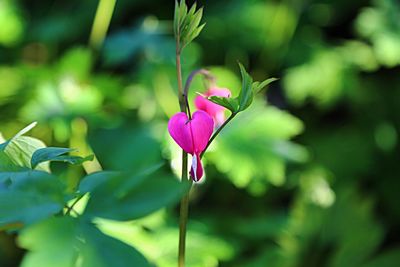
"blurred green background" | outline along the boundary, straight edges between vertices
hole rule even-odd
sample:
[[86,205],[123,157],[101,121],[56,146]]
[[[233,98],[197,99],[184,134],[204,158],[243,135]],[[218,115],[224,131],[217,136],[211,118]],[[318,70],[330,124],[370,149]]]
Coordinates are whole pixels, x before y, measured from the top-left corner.
[[[196,41],[186,48],[182,57],[185,78],[192,69],[207,67],[217,78],[217,85],[230,88],[235,96],[240,88],[240,79],[237,61],[242,62],[257,81],[271,76],[280,78],[245,113],[241,114],[225,129],[205,157],[206,175],[205,182],[195,188],[192,192],[187,250],[187,266],[280,267],[394,267],[400,265],[400,160],[398,135],[400,126],[400,3],[395,0],[310,0],[263,1],[259,0],[197,1],[204,9],[205,28]],[[123,169],[132,164],[161,161],[173,172],[178,172],[180,161],[179,150],[167,133],[166,126],[169,117],[179,109],[176,93],[175,44],[172,31],[173,1],[150,0],[117,0],[105,42],[95,33],[107,27],[107,13],[100,14],[100,22],[92,29],[98,3],[94,0],[42,1],[0,0],[0,132],[6,139],[34,120],[40,124],[30,134],[43,140],[47,145],[72,147],[84,154],[92,149],[105,169]],[[125,223],[99,220],[103,231],[135,247],[157,266],[176,266],[178,231],[178,209],[171,208],[159,211],[143,219]],[[0,263],[2,267],[19,265],[25,253],[14,235],[0,232]],[[84,173],[84,168],[53,164],[54,173],[67,176],[72,181]],[[199,78],[193,85],[191,97],[206,90]],[[94,162],[84,165],[87,172],[98,168]]]

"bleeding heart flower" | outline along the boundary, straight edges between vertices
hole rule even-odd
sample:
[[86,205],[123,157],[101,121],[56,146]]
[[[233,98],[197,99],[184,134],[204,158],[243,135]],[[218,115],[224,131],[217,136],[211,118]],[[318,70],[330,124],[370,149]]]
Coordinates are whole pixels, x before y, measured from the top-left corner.
[[168,124],[168,130],[171,136],[182,149],[193,156],[192,164],[190,173],[194,181],[198,182],[203,175],[203,169],[200,157],[201,153],[204,151],[213,132],[213,119],[206,112],[199,110],[194,113],[190,121],[184,112],[180,112],[171,117]]
[[216,126],[222,125],[223,124],[225,120],[225,116],[224,112],[225,108],[210,101],[205,98],[205,97],[214,96],[228,97],[232,96],[230,90],[225,88],[211,87],[205,92],[204,97],[202,96],[197,96],[195,99],[195,105],[198,110],[202,110],[206,112],[214,119],[215,125]]

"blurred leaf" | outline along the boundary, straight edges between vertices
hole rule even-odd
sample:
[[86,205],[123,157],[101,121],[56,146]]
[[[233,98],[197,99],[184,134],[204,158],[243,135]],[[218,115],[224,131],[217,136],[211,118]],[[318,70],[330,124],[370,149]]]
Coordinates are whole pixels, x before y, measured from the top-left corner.
[[22,168],[18,166],[9,158],[9,157],[5,152],[0,149],[0,172],[11,171],[16,171],[20,169]]
[[367,263],[362,265],[362,267],[391,267],[395,265],[393,264],[400,262],[400,248],[392,248],[394,249],[389,249],[379,254],[375,257],[367,262]]
[[99,217],[117,220],[132,220],[146,215],[164,207],[169,206],[178,202],[180,198],[188,189],[186,183],[180,183],[175,177],[151,172],[145,172],[134,175],[124,173],[117,175],[114,173],[109,172],[107,173],[99,173],[85,177],[79,190],[84,191],[91,187],[95,189],[90,193],[91,197],[87,205],[85,212],[87,216]]
[[72,49],[65,53],[58,64],[58,71],[60,76],[71,76],[79,81],[83,81],[89,78],[90,73],[92,66],[92,57],[91,52],[88,48],[78,47]]
[[400,6],[398,1],[388,0],[378,0],[373,2],[373,6],[362,9],[355,21],[356,30],[360,35],[368,40],[372,45],[373,51],[377,61],[382,65],[389,67],[394,67],[400,64],[400,36],[399,38],[400,25],[398,22],[398,18],[400,14]]
[[95,267],[107,267],[111,266],[116,267],[126,267],[127,263],[133,266],[138,266],[142,267],[151,266],[145,258],[137,250],[130,246],[104,234],[92,225],[87,225],[82,226],[83,233],[83,237],[86,243],[82,250],[82,266]]
[[126,266],[127,262],[135,266],[150,266],[144,257],[133,248],[100,232],[93,224],[88,224],[87,222],[69,217],[63,217],[59,218],[51,218],[24,230],[19,237],[18,241],[21,246],[29,250],[22,262],[22,267],[51,267],[55,266],[66,267],[82,266],[89,267],[106,267],[111,266],[119,267]]
[[[136,247],[149,259],[154,262],[156,266],[165,267],[172,267],[176,266],[176,259],[178,252],[178,247],[172,244],[178,235],[179,231],[175,222],[173,227],[163,224],[164,219],[161,212],[133,222],[120,222],[105,220],[99,220],[98,223],[101,230],[110,235]],[[197,252],[195,253],[187,253],[186,258],[186,265],[192,267],[218,267],[220,263],[228,261],[234,257],[235,249],[234,245],[224,238],[214,234],[207,233],[204,229],[209,227],[203,224],[198,230],[190,224],[187,235],[186,251]],[[152,225],[152,220],[162,220],[157,225]]]
[[0,190],[0,225],[4,226],[11,223],[22,223],[25,225],[30,224],[54,214],[58,212],[62,209],[64,201],[64,187],[58,178],[42,171],[23,171],[19,172],[0,172],[0,184],[2,188]]
[[165,53],[173,55],[175,51],[172,46],[170,50],[168,39],[163,36],[163,32],[157,29],[151,30],[145,29],[142,24],[141,27],[137,26],[111,33],[106,39],[103,51],[103,55],[106,66],[110,66],[127,65],[135,56],[144,51],[147,53],[153,52],[157,52],[157,56]]
[[70,217],[61,217],[59,218],[51,218],[34,225],[22,231],[18,239],[19,245],[29,251],[23,259],[21,267],[35,267],[39,266],[44,267],[52,267],[56,266],[63,267],[74,267],[78,257],[78,247],[83,245],[78,239],[79,233],[77,226],[78,221]]
[[2,1],[0,11],[0,25],[3,25],[0,29],[0,44],[7,46],[12,46],[18,43],[22,39],[24,31],[24,23],[23,19],[20,15],[15,5],[17,4],[12,1]]
[[[93,148],[95,154],[104,168],[111,170],[127,170],[136,172],[146,168],[156,162],[160,162],[160,150],[159,145],[156,140],[152,137],[150,128],[146,127],[137,128],[130,126],[124,126],[119,128],[107,129],[98,129],[89,134],[89,141]],[[103,140],[109,140],[106,142]]]
[[231,225],[233,229],[232,231],[244,238],[252,240],[262,240],[268,238],[273,238],[280,235],[285,229],[287,227],[288,217],[286,214],[274,212],[267,215],[255,216],[248,218],[236,218],[232,221]]
[[345,64],[344,60],[338,52],[334,50],[327,50],[325,51],[320,51],[315,53],[313,57],[304,64],[290,68],[283,79],[285,92],[291,102],[296,105],[302,105],[310,98],[314,100],[320,107],[329,107],[343,95],[346,88],[345,84],[346,80]]
[[[278,186],[283,184],[285,180],[285,165],[288,160],[296,162],[305,162],[308,158],[308,153],[306,149],[292,143],[287,140],[301,132],[303,128],[302,122],[287,113],[272,107],[265,108],[263,104],[257,101],[247,112],[239,114],[221,133],[218,139],[207,154],[206,159],[211,161],[221,173],[225,173],[237,187],[245,187],[255,194],[262,194],[267,184],[271,183]],[[242,164],[235,164],[239,162]]]
[[107,171],[100,171],[88,175],[84,177],[79,186],[79,191],[82,193],[86,193],[94,191],[96,188],[107,182],[112,179],[117,179],[115,178],[121,175],[119,172]]
[[47,148],[42,148],[35,151],[32,156],[31,161],[31,165],[32,169],[35,169],[37,165],[43,162],[50,161],[66,162],[72,164],[82,164],[83,162],[93,160],[94,156],[93,155],[85,157],[85,158],[77,156],[71,156],[63,155],[69,152],[74,151],[74,149],[67,148],[49,147],[45,147]]

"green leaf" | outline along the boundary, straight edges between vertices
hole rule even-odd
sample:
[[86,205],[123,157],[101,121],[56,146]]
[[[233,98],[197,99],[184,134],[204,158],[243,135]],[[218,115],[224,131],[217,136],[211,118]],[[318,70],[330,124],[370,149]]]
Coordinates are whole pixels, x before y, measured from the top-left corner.
[[97,187],[121,175],[121,173],[120,172],[112,171],[101,171],[99,172],[93,173],[83,178],[79,186],[79,191],[82,193],[86,193],[94,191]]
[[239,105],[236,98],[232,98],[216,96],[211,96],[207,98],[207,99],[214,103],[215,103],[228,109],[233,113],[237,112],[239,107]]
[[64,194],[64,186],[58,178],[46,172],[38,171],[22,171],[20,172],[0,172],[0,226],[4,226],[15,223],[20,223],[24,225],[33,223],[39,220],[59,212],[63,208],[65,195]]
[[260,91],[271,83],[278,80],[278,78],[271,78],[267,79],[262,82],[254,82],[253,85],[253,90],[255,93],[259,93]]
[[96,267],[124,267],[128,264],[134,266],[146,267],[151,265],[147,261],[137,250],[130,246],[104,234],[92,224],[85,221],[69,217],[59,217],[57,218],[51,218],[25,229],[18,238],[18,242],[20,246],[28,250],[21,264],[22,267],[55,267],[71,267],[75,266]]
[[237,111],[242,111],[248,108],[252,102],[253,100],[253,88],[252,83],[253,85],[253,80],[252,78],[247,72],[241,63],[239,63],[240,70],[242,78],[242,88],[238,97],[239,105],[239,110]]
[[139,253],[136,249],[122,242],[104,234],[98,229],[92,225],[86,224],[82,226],[82,236],[85,241],[82,251],[82,266],[89,267],[123,267],[127,266],[127,263],[132,266],[144,267],[151,266],[141,253]]
[[67,148],[51,147],[47,147],[45,148],[39,149],[34,152],[31,159],[31,165],[32,169],[35,169],[37,165],[43,162],[49,161],[53,161],[66,162],[72,164],[80,164],[84,162],[89,160],[93,160],[93,155],[83,158],[84,157],[75,156],[71,156],[63,155],[69,152],[74,151],[74,149]]
[[[46,147],[44,143],[40,140],[35,138],[24,136],[20,136],[16,138],[13,138],[7,146],[4,151],[13,163],[18,166],[27,168],[31,168],[31,159],[34,152],[39,149]],[[42,163],[35,169],[50,172],[49,165],[45,163]]]
[[73,149],[67,148],[49,147],[45,147],[47,148],[42,148],[35,151],[32,156],[31,161],[31,165],[32,169],[36,169],[35,168],[39,163],[47,161],[50,161],[57,158],[58,157],[69,152],[74,151]]
[[246,112],[235,117],[223,131],[216,141],[218,148],[207,153],[207,160],[215,165],[218,170],[224,173],[231,182],[236,186],[240,188],[245,188],[253,194],[256,195],[262,194],[270,184],[277,186],[281,186],[285,181],[286,177],[286,166],[287,162],[303,162],[307,160],[309,156],[307,150],[303,147],[293,143],[289,140],[303,131],[304,126],[301,121],[286,112],[273,107],[266,107],[264,102],[259,100],[254,102]]
[[187,7],[185,1],[180,1],[180,4],[176,0],[175,5],[174,26],[174,30],[176,38],[179,38],[179,48],[182,49],[196,38],[204,27],[205,24],[200,25],[203,13],[203,8],[199,8],[196,12],[196,8],[197,6],[195,2],[189,10],[188,12]]
[[[93,149],[95,154],[105,169],[112,170],[120,170],[134,172],[139,172],[144,169],[161,160],[160,144],[151,135],[151,129],[144,127],[139,128],[130,126],[131,125],[113,129],[97,129],[96,131],[89,134],[89,141]],[[112,140],[112,142],[104,142],[104,140]]]
[[21,167],[15,164],[8,156],[4,151],[0,150],[0,172],[7,171],[16,171],[21,169]]
[[23,230],[18,238],[18,242],[19,246],[28,250],[28,251],[22,261],[21,267],[35,267],[39,266],[44,267],[69,267],[76,266],[75,263],[78,257],[78,247],[82,246],[82,242],[78,240],[79,233],[78,224],[78,220],[70,217],[61,217],[57,218],[51,218],[41,222]]
[[135,175],[110,173],[98,173],[85,177],[79,189],[83,192],[93,187],[90,198],[85,211],[85,215],[95,217],[99,217],[117,220],[133,220],[144,216],[164,207],[177,203],[182,195],[187,191],[188,187],[185,183],[180,183],[175,177],[167,175],[153,173],[151,171]]
[[254,94],[258,93],[265,87],[269,84],[278,79],[274,78],[270,78],[261,82],[254,82],[251,76],[247,72],[243,65],[240,62],[239,64],[242,80],[241,90],[240,91],[238,97],[234,98],[226,98],[215,96],[208,97],[208,101],[209,100],[230,110],[231,112],[236,113],[246,110],[253,102]]
[[0,144],[0,150],[3,151],[4,151],[8,144],[14,140],[28,132],[37,125],[37,122],[33,122],[21,130],[9,140],[4,143]]

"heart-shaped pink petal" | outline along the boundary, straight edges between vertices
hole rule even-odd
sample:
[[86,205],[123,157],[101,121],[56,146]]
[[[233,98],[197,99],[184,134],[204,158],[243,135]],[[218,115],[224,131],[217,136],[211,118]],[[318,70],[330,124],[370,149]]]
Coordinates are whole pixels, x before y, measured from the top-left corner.
[[186,152],[193,156],[191,171],[191,175],[196,183],[203,175],[203,169],[200,157],[201,152],[204,151],[213,132],[214,123],[209,114],[204,111],[199,110],[194,113],[191,120],[189,120],[186,114],[182,112],[175,114],[170,120],[168,124],[168,129],[170,134],[177,144]]
[[168,126],[168,130],[171,136],[180,147],[186,152],[192,154],[194,153],[194,148],[193,144],[192,135],[189,127],[187,115],[183,112],[180,112],[171,117],[169,121]]
[[196,153],[200,154],[204,150],[207,145],[208,141],[212,134],[213,130],[213,120],[206,112],[202,111],[196,111],[193,115],[190,121],[185,113],[181,112],[174,115],[170,120],[168,124],[168,129],[170,134],[175,141],[182,149],[188,153],[192,154]]
[[203,111],[199,110],[200,111],[197,111],[193,114],[192,119],[189,123],[191,126],[193,139],[194,141],[194,152],[198,154],[200,154],[206,147],[211,136],[213,132],[214,125],[213,120],[210,116],[210,115]]

